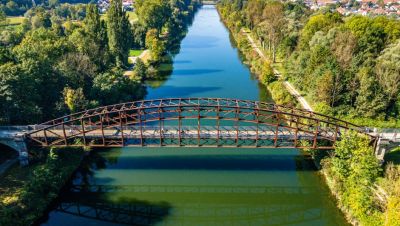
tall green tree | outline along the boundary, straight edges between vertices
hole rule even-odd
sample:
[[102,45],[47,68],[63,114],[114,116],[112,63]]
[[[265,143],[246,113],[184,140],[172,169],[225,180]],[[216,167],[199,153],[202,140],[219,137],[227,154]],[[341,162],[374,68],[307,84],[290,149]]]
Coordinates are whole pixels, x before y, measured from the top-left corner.
[[131,46],[132,42],[132,32],[130,23],[128,17],[126,13],[122,7],[122,0],[112,0],[109,8],[107,12],[107,25],[108,43],[110,51],[114,58],[117,66],[125,66],[129,62],[127,62],[129,54],[129,50]]
[[379,58],[378,56],[376,68],[377,79],[379,83],[382,87],[386,95],[386,97],[389,103],[388,107],[393,107],[396,101],[400,100],[400,53],[400,40],[397,43],[389,46],[384,50],[382,55]]
[[163,27],[171,16],[171,8],[168,0],[135,0],[135,8],[139,17],[139,21],[147,27],[147,29],[156,29],[159,35]]
[[13,49],[13,51],[16,57],[16,61],[24,72],[25,75],[29,75],[32,79],[31,83],[36,87],[30,94],[40,110],[43,113],[41,118],[37,117],[31,121],[38,122],[54,117],[55,103],[59,100],[59,96],[65,84],[63,78],[54,66],[61,56],[65,54],[68,50],[68,44],[61,39],[53,32],[44,28],[41,28],[28,32],[20,44]]
[[86,11],[86,17],[84,21],[84,26],[85,36],[87,36],[87,43],[84,44],[87,49],[84,53],[89,56],[91,60],[95,63],[99,71],[104,71],[108,67],[110,63],[109,54],[109,50],[107,32],[105,21],[100,19],[100,15],[96,4],[88,4]]

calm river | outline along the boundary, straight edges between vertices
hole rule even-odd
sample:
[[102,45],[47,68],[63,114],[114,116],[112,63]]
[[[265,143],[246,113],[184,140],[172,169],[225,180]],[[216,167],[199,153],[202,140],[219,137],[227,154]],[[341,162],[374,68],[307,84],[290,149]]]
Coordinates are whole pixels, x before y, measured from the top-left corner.
[[[296,150],[272,149],[252,149],[168,148],[118,148],[93,153],[90,159],[83,163],[73,181],[74,186],[66,188],[53,208],[44,218],[42,225],[60,226],[121,225],[200,225],[204,226],[241,225],[347,225],[343,216],[337,208],[326,186],[309,161]],[[224,97],[268,101],[270,97],[267,91],[252,76],[247,66],[242,63],[239,53],[230,39],[228,31],[221,22],[216,9],[212,6],[205,6],[198,11],[186,37],[182,42],[180,51],[173,59],[173,73],[166,81],[149,85],[147,99],[172,97]]]

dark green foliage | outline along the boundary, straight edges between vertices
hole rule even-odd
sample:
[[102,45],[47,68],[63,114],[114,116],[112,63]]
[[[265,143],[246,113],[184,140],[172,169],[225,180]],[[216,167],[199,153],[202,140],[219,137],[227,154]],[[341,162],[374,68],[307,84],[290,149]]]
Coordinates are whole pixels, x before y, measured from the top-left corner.
[[41,216],[52,200],[57,197],[59,191],[65,184],[73,172],[78,166],[84,153],[82,149],[70,148],[66,148],[62,149],[51,149],[44,163],[36,166],[22,189],[17,202],[8,205],[6,204],[0,204],[0,225],[4,225],[23,226],[30,225]]
[[123,75],[123,71],[119,70],[115,70],[97,75],[93,82],[92,96],[102,105],[116,104],[117,103],[132,101],[133,100],[143,98],[146,92],[142,84],[136,82],[129,79],[127,76]]
[[126,66],[128,62],[127,61],[129,54],[129,50],[131,46],[132,40],[132,32],[130,23],[128,17],[126,13],[122,7],[122,0],[112,0],[109,8],[107,12],[107,25],[108,43],[110,51],[115,60],[117,66]]
[[[31,18],[27,26],[23,25],[14,30],[5,30],[1,32],[0,59],[0,124],[24,124],[39,123],[70,112],[104,103],[120,102],[127,100],[131,101],[143,97],[143,87],[127,78],[123,78],[120,70],[111,70],[117,66],[123,66],[122,61],[127,61],[127,53],[130,49],[132,36],[124,30],[130,31],[130,26],[125,13],[117,10],[109,17],[114,19],[111,24],[114,49],[110,51],[106,25],[101,19],[96,5],[90,3],[85,10],[86,18],[78,25],[56,16],[53,11],[40,7],[30,10],[28,13]],[[99,89],[99,83],[94,85],[95,78],[103,76],[101,87],[105,87],[104,82],[114,82],[110,88]],[[104,94],[108,92],[119,92],[122,94]],[[66,90],[70,90],[69,95],[64,95]],[[107,102],[105,95],[111,95]]]
[[137,49],[141,49],[145,48],[145,39],[147,30],[146,29],[141,23],[134,23],[132,26],[133,40],[132,44],[132,48]]
[[374,204],[373,196],[371,188],[378,177],[380,172],[380,169],[378,161],[374,155],[374,151],[372,146],[370,146],[370,139],[365,136],[361,136],[355,132],[348,132],[343,134],[340,141],[335,144],[335,148],[333,156],[322,161],[324,169],[333,180],[335,193],[336,191],[341,198],[339,203],[351,211],[353,216],[357,217],[362,225],[382,225],[382,219],[378,217],[379,211]]
[[146,66],[140,58],[139,57],[136,61],[134,70],[135,76],[136,76],[141,79],[144,80],[147,76],[147,68]]

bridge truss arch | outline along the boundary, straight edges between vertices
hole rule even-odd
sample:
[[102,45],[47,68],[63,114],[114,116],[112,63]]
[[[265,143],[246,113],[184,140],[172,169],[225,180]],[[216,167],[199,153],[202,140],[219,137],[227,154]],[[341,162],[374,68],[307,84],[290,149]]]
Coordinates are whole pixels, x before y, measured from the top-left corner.
[[[215,147],[250,147],[279,148],[300,148],[331,149],[344,131],[351,130],[364,133],[363,129],[351,123],[328,116],[296,108],[269,103],[256,101],[221,98],[169,98],[165,99],[143,100],[106,106],[88,110],[58,118],[39,125],[34,126],[34,130],[28,133],[27,137],[32,145],[41,146],[81,146],[104,147],[143,146],[192,146]],[[371,136],[371,142],[375,142],[376,138]]]

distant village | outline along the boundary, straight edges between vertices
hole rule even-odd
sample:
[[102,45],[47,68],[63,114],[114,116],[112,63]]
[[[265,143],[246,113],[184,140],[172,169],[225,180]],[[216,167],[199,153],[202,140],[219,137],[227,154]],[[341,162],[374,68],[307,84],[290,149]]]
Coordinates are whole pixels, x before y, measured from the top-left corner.
[[[337,12],[343,15],[347,16],[352,14],[356,14],[366,16],[371,16],[384,15],[393,17],[400,18],[400,0],[337,0],[304,0],[304,3],[312,9],[317,10],[324,7],[331,6],[335,8]],[[98,5],[101,12],[105,13],[109,6],[110,0],[98,0]],[[123,8],[127,11],[133,11],[133,0],[123,0]],[[297,0],[291,0],[294,1],[299,1]]]
[[348,16],[346,15],[356,14],[366,16],[371,16],[384,15],[393,17],[400,18],[400,0],[347,0],[349,1],[343,0],[303,0],[310,8],[316,10],[328,6],[334,6],[337,12],[343,15]]
[[[109,6],[110,2],[110,0],[98,0],[97,3],[97,4],[99,8],[101,13],[105,13],[107,10]],[[133,0],[123,0],[122,2],[124,10],[129,11],[133,11]]]

